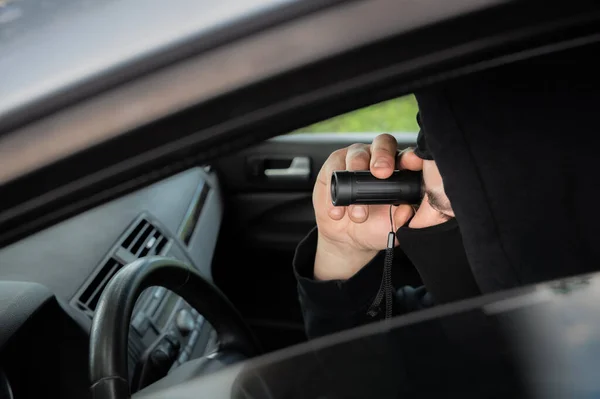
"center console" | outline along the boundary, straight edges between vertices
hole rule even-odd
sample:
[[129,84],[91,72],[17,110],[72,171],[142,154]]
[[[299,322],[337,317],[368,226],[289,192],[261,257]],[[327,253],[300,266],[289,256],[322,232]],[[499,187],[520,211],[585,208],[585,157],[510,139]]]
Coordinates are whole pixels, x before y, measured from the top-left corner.
[[[129,373],[132,393],[139,390],[165,376],[169,372],[189,360],[207,355],[217,348],[217,339],[215,331],[205,319],[182,298],[164,287],[154,286],[145,290],[136,303],[131,320],[128,345]],[[198,204],[206,197],[206,189],[202,187],[199,191],[199,200],[195,202],[177,237],[168,232],[157,219],[147,212],[140,214],[117,241],[94,272],[71,300],[70,304],[92,318],[102,291],[114,275],[125,265],[142,257],[157,255],[174,258],[194,268],[196,266],[185,248],[200,212]]]

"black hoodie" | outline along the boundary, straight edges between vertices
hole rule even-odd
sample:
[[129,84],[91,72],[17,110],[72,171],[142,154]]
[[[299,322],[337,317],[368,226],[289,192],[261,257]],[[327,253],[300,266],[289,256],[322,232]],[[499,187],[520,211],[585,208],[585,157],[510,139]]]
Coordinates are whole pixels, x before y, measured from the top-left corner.
[[[600,197],[600,171],[597,165],[600,140],[600,63],[597,46],[562,52],[492,69],[421,90],[416,95],[419,105],[421,126],[426,133],[428,146],[439,168],[460,229],[469,267],[481,294],[600,269],[600,215],[595,206]],[[309,337],[319,336],[368,322],[373,319],[366,312],[379,288],[383,266],[382,253],[349,280],[319,282],[312,279],[316,241],[316,229],[298,246],[294,262],[294,270],[298,280],[299,296]],[[395,315],[434,305],[430,291],[439,303],[457,299],[436,295],[436,278],[424,286],[411,287],[400,283],[394,306]],[[462,283],[447,278],[437,280],[441,285]],[[397,269],[406,258],[398,255]]]

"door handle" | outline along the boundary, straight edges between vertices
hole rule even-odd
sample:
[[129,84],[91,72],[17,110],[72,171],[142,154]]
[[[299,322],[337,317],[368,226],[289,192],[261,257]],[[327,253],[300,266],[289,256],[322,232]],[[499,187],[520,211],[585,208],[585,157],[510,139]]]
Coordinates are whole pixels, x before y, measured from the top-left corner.
[[291,162],[290,166],[286,168],[268,168],[264,170],[265,176],[269,178],[280,179],[300,179],[304,180],[310,178],[310,161],[309,157],[294,157]]

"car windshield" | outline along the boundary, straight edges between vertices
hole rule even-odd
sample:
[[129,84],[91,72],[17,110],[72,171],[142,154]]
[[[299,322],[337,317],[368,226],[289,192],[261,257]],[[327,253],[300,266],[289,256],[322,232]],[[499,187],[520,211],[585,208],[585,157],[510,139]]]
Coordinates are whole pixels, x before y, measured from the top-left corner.
[[196,36],[293,1],[294,0],[206,1],[183,0],[175,2],[135,0],[120,1],[58,0],[0,0],[0,86],[3,90],[0,99],[0,118],[5,117],[8,113],[60,90],[65,90],[76,84],[137,59],[154,54]]

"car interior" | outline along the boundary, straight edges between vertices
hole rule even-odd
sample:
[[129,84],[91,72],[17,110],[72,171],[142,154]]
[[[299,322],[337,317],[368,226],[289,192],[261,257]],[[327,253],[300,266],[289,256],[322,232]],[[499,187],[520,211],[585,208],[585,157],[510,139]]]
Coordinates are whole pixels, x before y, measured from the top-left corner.
[[[303,107],[293,107],[277,116],[278,123],[267,129],[268,118],[247,128],[266,130],[247,134],[243,139],[222,142],[216,151],[187,159],[186,149],[170,154],[158,163],[151,163],[161,157],[150,157],[146,165],[153,165],[146,179],[135,180],[139,170],[134,168],[114,175],[133,184],[104,197],[73,178],[78,197],[53,200],[34,209],[28,219],[0,219],[17,232],[7,238],[0,249],[0,312],[3,316],[0,338],[0,398],[38,397],[42,393],[60,393],[61,398],[90,396],[90,335],[96,314],[107,311],[110,298],[101,296],[109,284],[128,264],[142,265],[145,258],[159,257],[172,259],[207,281],[241,316],[265,354],[307,341],[291,264],[297,244],[315,225],[311,192],[319,169],[332,151],[358,142],[370,143],[381,130],[316,132],[302,131],[304,126],[412,93],[415,86],[372,84],[359,99],[352,99],[351,90],[328,108],[316,101]],[[217,364],[209,362],[218,351],[221,338],[207,316],[179,294],[156,283],[142,290],[132,309],[128,326],[119,328],[127,333],[126,347],[128,383],[131,394],[144,389],[190,361],[205,358],[202,374],[206,375],[241,360],[238,356],[219,358]],[[127,134],[109,156],[102,146],[52,165],[57,180],[46,184],[69,188],[66,169],[82,176],[97,162],[119,162],[134,142],[139,143],[140,153],[148,146],[162,147],[167,139],[164,135],[144,140]],[[260,88],[250,85],[233,93],[230,102],[256,94],[256,103],[283,103],[273,81]],[[354,72],[334,69],[346,60],[341,56],[318,65],[328,73],[316,74],[309,69],[303,71],[315,87],[331,76],[350,81]],[[42,174],[29,173],[27,179],[7,187],[25,198],[36,189],[46,189]],[[179,122],[166,118],[144,127],[151,131],[168,127],[179,131],[198,130],[185,120],[191,115],[173,113]],[[396,137],[400,150],[416,145],[417,131],[388,131]],[[245,110],[243,105],[231,111],[209,102],[197,109],[217,118]],[[394,270],[394,279],[409,285],[420,285],[420,277],[414,269]],[[391,40],[366,49],[374,54],[384,53]],[[286,88],[289,94],[306,89],[305,85],[297,83]],[[5,199],[6,210],[19,201],[17,196]],[[104,190],[115,181],[98,179]],[[450,61],[438,70],[452,70],[455,65]],[[209,133],[198,142],[211,146]],[[373,65],[365,63],[355,66],[369,71]],[[414,68],[424,75],[438,71]],[[71,201],[79,206],[71,209],[64,205]],[[407,83],[419,75],[403,76]],[[299,81],[295,75],[283,76],[291,81]],[[51,213],[48,207],[56,205],[57,213]],[[390,62],[373,58],[370,62]],[[345,57],[356,58],[356,54],[348,53]]]
[[[323,163],[332,152],[357,142],[370,143],[377,133],[299,133],[279,136],[220,160],[214,164],[222,188],[225,209],[222,228],[217,242],[213,272],[215,280],[242,313],[268,350],[274,350],[305,340],[304,328],[298,301],[296,283],[291,267],[296,246],[315,226],[314,212],[312,202],[312,191],[315,179]],[[395,134],[400,150],[416,144],[416,132],[400,132]],[[394,276],[412,284],[419,284],[418,274],[413,270],[399,271]],[[287,174],[299,160],[307,160],[307,169],[296,174]],[[283,170],[281,174],[269,175],[269,170]],[[233,272],[237,278],[230,278]]]
[[[125,265],[139,258],[155,255],[171,257],[191,265],[204,277],[218,286],[240,312],[266,352],[277,350],[306,340],[291,263],[296,245],[315,225],[312,203],[312,190],[318,170],[331,152],[357,142],[370,143],[377,132],[303,133],[300,131],[276,137],[216,161],[209,166],[192,168],[83,213],[0,250],[1,278],[5,280],[36,282],[49,289],[84,329],[88,329],[103,291],[110,279]],[[132,317],[128,344],[129,373],[134,393],[162,376],[159,371],[143,371],[154,348],[164,335],[175,330],[181,345],[180,354],[170,367],[175,368],[186,361],[211,354],[216,348],[216,334],[210,324],[180,296],[162,287],[151,287],[138,300]],[[6,371],[16,393],[29,390],[27,382],[19,377],[28,374],[30,356],[20,352],[3,355]],[[70,353],[85,358],[88,342],[84,335],[77,340],[64,341]],[[400,149],[415,145],[416,132],[395,133]],[[395,275],[405,281],[419,282],[417,273],[409,270]],[[49,328],[43,325],[33,327],[20,338],[35,340],[40,328]],[[43,356],[36,345],[29,348],[38,357],[53,359],[52,355]]]

